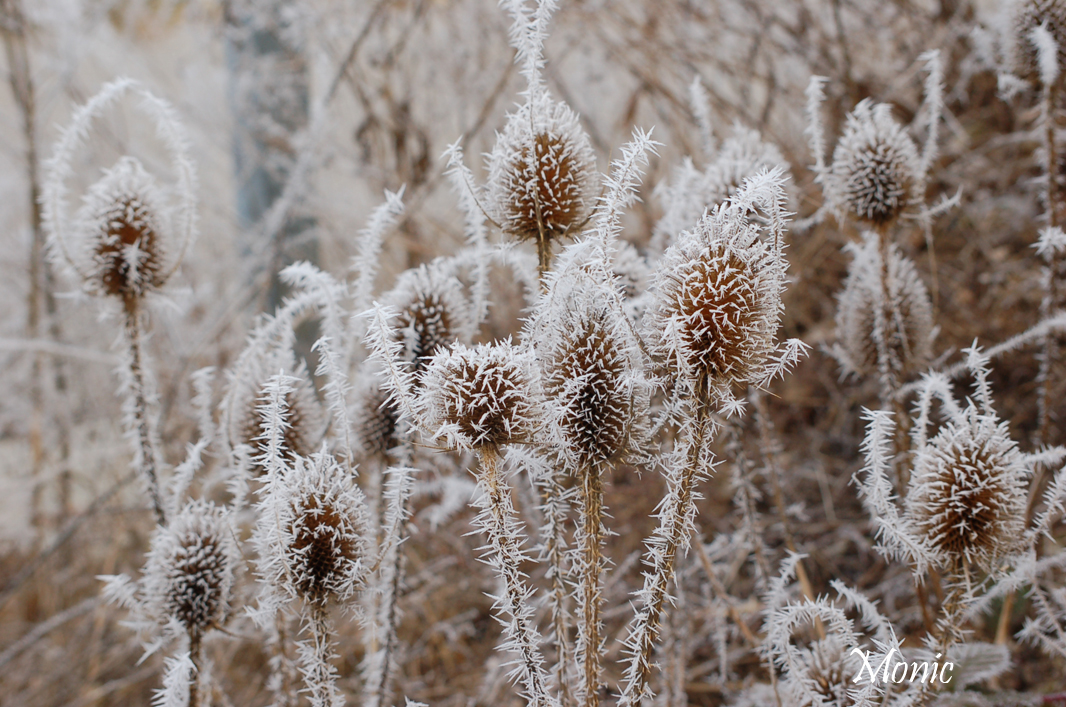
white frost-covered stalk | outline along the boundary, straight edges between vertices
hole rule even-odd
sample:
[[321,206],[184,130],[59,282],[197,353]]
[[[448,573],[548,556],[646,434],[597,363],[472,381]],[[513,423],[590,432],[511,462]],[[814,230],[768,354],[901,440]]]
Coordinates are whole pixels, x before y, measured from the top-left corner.
[[533,707],[550,707],[559,703],[548,689],[548,677],[540,647],[541,638],[535,624],[531,589],[527,584],[521,567],[527,558],[522,548],[524,540],[511,499],[511,491],[501,471],[500,446],[527,440],[538,422],[539,408],[533,389],[534,373],[531,357],[508,342],[470,348],[460,343],[436,354],[425,371],[418,406],[429,431],[453,449],[475,451],[481,464],[475,474],[479,493],[475,502],[480,509],[476,522],[487,538],[489,551],[487,559],[503,583],[503,594],[497,598],[496,605],[506,616],[504,632],[507,640],[503,647],[518,654],[514,675],[521,680],[526,697]]

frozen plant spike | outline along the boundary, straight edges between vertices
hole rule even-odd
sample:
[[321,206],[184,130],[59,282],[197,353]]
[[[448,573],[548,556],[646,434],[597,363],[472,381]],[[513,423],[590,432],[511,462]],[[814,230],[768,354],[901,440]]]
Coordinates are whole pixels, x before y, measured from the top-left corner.
[[534,428],[536,407],[531,393],[528,356],[510,343],[480,344],[472,348],[459,343],[433,357],[424,376],[420,404],[429,428],[436,436],[444,438],[451,447],[459,449],[474,449],[498,446],[527,439]]
[[921,203],[924,197],[925,179],[922,163],[917,148],[905,129],[892,118],[890,106],[865,99],[848,115],[844,131],[834,151],[832,163],[828,171],[826,189],[828,199],[838,213],[849,212],[863,223],[875,228],[882,228],[897,220],[910,205]]
[[882,251],[875,234],[867,233],[862,244],[846,246],[853,256],[844,287],[839,296],[836,319],[838,346],[835,353],[845,373],[864,375],[878,373],[881,360],[886,361],[897,380],[917,371],[926,365],[931,355],[934,328],[931,302],[926,288],[912,262],[900,253],[895,244],[888,247],[888,302],[884,300],[882,285]]

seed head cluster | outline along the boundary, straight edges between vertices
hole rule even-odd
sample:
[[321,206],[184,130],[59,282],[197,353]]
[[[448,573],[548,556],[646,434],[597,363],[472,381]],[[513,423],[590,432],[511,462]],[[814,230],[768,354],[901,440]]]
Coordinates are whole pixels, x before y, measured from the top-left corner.
[[405,343],[405,354],[413,363],[415,375],[419,375],[431,357],[440,350],[463,337],[469,326],[469,308],[461,289],[462,285],[455,276],[438,267],[423,265],[402,274],[392,296],[392,304],[398,311],[395,328]]
[[162,199],[154,179],[134,157],[123,157],[90,188],[79,216],[91,265],[88,286],[96,293],[120,298],[127,303],[160,288],[167,278],[166,225]]
[[[306,370],[302,365],[294,366],[290,360],[285,367],[296,381],[292,390],[285,395],[286,414],[285,418],[286,424],[282,434],[284,456],[291,465],[297,456],[310,456],[322,434],[323,412],[316,398]],[[258,456],[267,452],[266,429],[261,409],[264,402],[262,392],[272,370],[268,365],[259,366],[259,374],[244,382],[237,398],[237,413],[233,419],[232,439],[234,443],[248,445]]]
[[830,197],[840,209],[845,209],[867,224],[877,228],[895,221],[911,203],[920,201],[923,184],[922,171],[916,146],[904,129],[891,117],[891,107],[886,104],[876,104],[867,99],[859,103],[847,119],[843,134],[834,151],[829,188]]
[[527,357],[509,342],[491,344],[480,344],[473,348],[458,344],[437,354],[432,360],[425,374],[421,405],[431,427],[457,447],[468,449],[497,446],[527,438],[534,425],[535,404],[532,395]]
[[200,636],[211,627],[221,625],[228,611],[229,597],[238,556],[233,533],[222,510],[207,501],[190,502],[166,527],[159,527],[153,537],[145,572],[146,597],[154,615],[180,624],[190,636]]
[[1066,66],[1066,0],[1014,0],[1009,3],[1008,17],[1005,23],[1004,47],[1009,70],[1017,77],[1034,84],[1040,81],[1040,67],[1038,53],[1032,39],[1032,32],[1036,27],[1045,26],[1058,47],[1058,62],[1060,67]]
[[362,453],[368,457],[385,458],[389,450],[395,447],[400,442],[397,435],[398,411],[377,379],[367,376],[353,416],[353,425]]
[[581,128],[576,114],[567,106],[545,97],[531,105],[527,104],[511,115],[488,159],[488,212],[505,232],[518,240],[551,241],[574,235],[588,217],[595,202],[596,162],[588,138]]
[[989,569],[994,558],[1002,556],[1020,541],[1024,524],[1025,501],[1024,464],[1016,444],[1009,438],[1006,426],[990,415],[980,413],[971,403],[959,419],[948,421],[934,438],[917,453],[914,464],[913,488],[908,497],[908,514],[924,536],[928,538],[940,560],[946,566],[959,567],[963,561]]

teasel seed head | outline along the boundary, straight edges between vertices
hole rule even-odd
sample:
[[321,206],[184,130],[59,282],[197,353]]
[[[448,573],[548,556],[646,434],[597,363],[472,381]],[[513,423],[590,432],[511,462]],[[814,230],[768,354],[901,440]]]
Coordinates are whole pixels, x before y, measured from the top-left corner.
[[575,234],[591,213],[596,197],[596,162],[588,137],[581,128],[577,115],[564,103],[553,101],[546,93],[537,92],[536,97],[509,116],[505,127],[488,158],[487,210],[504,232],[521,241],[554,241]]
[[854,255],[843,290],[839,295],[836,319],[838,344],[836,355],[846,373],[862,375],[876,374],[879,369],[877,330],[877,306],[883,307],[884,341],[893,373],[902,377],[920,371],[930,360],[935,331],[930,296],[913,263],[899,252],[895,245],[889,246],[888,279],[889,303],[882,303],[881,252],[875,234],[868,234],[863,244],[851,247]]
[[389,451],[399,443],[398,432],[399,412],[394,403],[390,402],[388,392],[382,389],[378,378],[371,374],[364,376],[357,399],[356,408],[352,417],[353,426],[355,430],[356,440],[362,454],[366,457],[386,458]]
[[187,504],[168,526],[159,526],[152,538],[145,571],[145,596],[154,614],[163,620],[175,620],[192,637],[199,637],[210,628],[221,625],[228,613],[230,593],[238,557],[234,536],[224,511],[208,502],[194,501]]
[[117,297],[127,302],[141,298],[147,293],[161,288],[169,274],[167,255],[168,226],[165,221],[161,195],[154,179],[135,157],[122,158],[90,188],[79,216],[83,247],[89,250],[88,287],[97,294]]
[[[848,691],[852,686],[852,679],[861,665],[854,665],[854,656],[850,655],[840,637],[830,633],[826,638],[814,642],[807,651],[801,654],[801,659],[797,674],[789,674],[789,681],[797,679],[804,680],[808,688],[823,700],[821,705],[830,705],[834,707],[848,707],[855,704]],[[804,694],[798,703],[799,707],[821,707]]]
[[[324,424],[324,413],[315,396],[314,389],[304,366],[295,364],[291,353],[273,352],[262,357],[246,375],[244,380],[235,381],[234,386],[230,430],[230,439],[233,446],[240,444],[248,445],[257,457],[266,451],[266,430],[260,408],[263,402],[261,397],[264,387],[271,376],[282,370],[294,379],[293,390],[285,395],[287,413],[285,418],[286,426],[283,433],[284,455],[291,465],[297,456],[308,456],[313,452],[322,436]],[[257,469],[261,471],[261,465],[257,464]]]
[[388,303],[398,311],[394,327],[405,343],[404,356],[413,363],[413,373],[418,377],[432,356],[452,343],[466,338],[470,328],[471,315],[468,303],[462,291],[462,285],[456,277],[438,265],[430,264],[405,271],[398,279],[397,285],[390,295]]
[[890,106],[865,99],[848,115],[843,134],[834,151],[827,192],[839,211],[847,210],[864,223],[876,228],[881,228],[895,221],[910,204],[919,202],[923,197],[924,179],[918,149],[903,127],[892,118]]
[[[1059,67],[1066,65],[1066,0],[1013,0],[1009,5],[1008,15],[1003,25],[1003,47],[1008,70],[1016,77],[1035,85],[1040,83],[1041,76],[1039,54],[1032,37],[1033,30],[1042,25],[1046,27],[1058,48],[1057,54]],[[1063,76],[1060,68],[1059,77]]]
[[775,248],[760,238],[758,230],[736,208],[719,207],[701,219],[694,230],[682,232],[660,260],[653,287],[655,301],[645,318],[658,339],[655,348],[671,368],[697,386],[705,384],[723,388],[755,382],[774,346],[781,312],[780,296],[783,286],[785,263]]
[[1010,552],[1022,540],[1026,501],[1025,464],[1017,445],[1010,439],[1006,425],[991,414],[982,414],[971,402],[961,414],[945,423],[937,435],[915,453],[911,490],[907,498],[907,512],[918,531],[927,537],[942,566],[958,569],[963,562],[976,564],[987,570],[993,566],[994,560]]
[[321,450],[308,458],[297,456],[295,465],[268,492],[260,507],[260,523],[256,533],[260,554],[260,573],[269,584],[291,599],[298,598],[307,604],[323,607],[332,603],[347,604],[361,584],[366,572],[368,515],[364,496],[351,477],[331,454]]
[[423,388],[419,402],[429,426],[440,437],[456,448],[467,449],[491,447],[526,440],[535,425],[536,411],[528,356],[509,342],[481,344],[474,347],[457,344],[433,357],[423,378]]

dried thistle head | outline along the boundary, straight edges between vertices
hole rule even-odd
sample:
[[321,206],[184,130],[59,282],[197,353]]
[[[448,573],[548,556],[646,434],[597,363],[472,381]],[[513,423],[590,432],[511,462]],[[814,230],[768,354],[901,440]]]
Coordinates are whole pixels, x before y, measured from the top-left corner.
[[405,344],[404,357],[413,362],[413,371],[417,377],[424,368],[429,358],[452,343],[465,338],[469,330],[471,316],[468,303],[462,291],[462,285],[454,275],[437,265],[431,264],[405,271],[398,280],[397,285],[388,298],[390,303],[398,312],[394,327]]
[[660,261],[653,286],[654,303],[646,316],[658,339],[656,349],[672,368],[697,386],[706,385],[720,389],[755,382],[774,347],[781,311],[780,296],[783,286],[785,264],[777,248],[760,238],[758,230],[741,210],[731,206],[717,208],[702,219],[692,231],[682,232]]
[[1035,85],[1040,83],[1041,77],[1039,54],[1032,37],[1033,30],[1044,25],[1057,46],[1058,65],[1062,68],[1066,62],[1066,0],[1013,0],[1008,3],[1007,16],[1001,24],[1003,47],[1008,70],[1018,78]]
[[178,622],[190,636],[200,636],[209,628],[221,625],[228,613],[230,592],[238,557],[234,535],[224,511],[208,502],[195,501],[187,504],[169,524],[158,528],[152,538],[150,551],[147,558],[144,583],[146,600],[151,613],[163,620]]
[[397,435],[399,412],[394,403],[390,402],[388,393],[381,387],[379,378],[372,374],[363,376],[352,421],[357,442],[364,456],[386,458],[389,451],[400,442]]
[[889,246],[888,277],[888,302],[883,301],[881,253],[876,237],[868,233],[863,245],[851,246],[854,255],[844,287],[838,298],[838,308],[836,318],[838,345],[835,353],[845,372],[863,375],[878,373],[879,367],[879,346],[883,343],[889,366],[894,374],[903,377],[918,371],[928,363],[932,352],[932,342],[935,332],[929,295],[913,263],[899,252],[895,245]]
[[167,257],[168,230],[161,195],[154,179],[134,157],[122,158],[89,189],[79,216],[82,247],[91,266],[85,269],[89,289],[98,294],[117,297],[128,303],[162,287],[170,273]]
[[424,375],[420,403],[430,427],[453,446],[464,449],[493,447],[526,439],[534,427],[536,407],[533,396],[528,355],[508,342],[480,345],[473,347],[457,344],[433,357]]
[[260,554],[259,573],[271,587],[290,599],[298,598],[307,604],[322,606],[332,603],[347,604],[361,584],[366,572],[368,516],[364,497],[352,478],[333,456],[324,451],[316,453],[309,458],[297,457],[295,465],[268,492],[260,505],[260,519],[256,539]]
[[827,187],[828,197],[838,210],[846,210],[871,227],[880,228],[896,221],[908,206],[923,200],[924,174],[917,147],[904,128],[891,117],[891,106],[865,99],[848,115],[844,131],[834,151]]
[[551,411],[551,426],[559,438],[559,446],[577,469],[609,460],[624,452],[629,445],[634,426],[647,402],[646,393],[637,373],[640,365],[638,352],[622,313],[614,311],[610,302],[600,289],[585,281],[579,296],[566,302],[564,311],[550,317],[549,330],[541,355],[543,389]]
[[[234,446],[245,445],[253,450],[257,458],[266,452],[266,428],[261,408],[264,387],[272,375],[282,371],[293,379],[292,390],[285,394],[286,422],[282,436],[284,457],[292,464],[297,456],[309,456],[315,449],[323,433],[324,416],[304,364],[295,364],[291,351],[286,353],[276,351],[262,356],[243,378],[234,382],[231,394],[230,443]],[[262,465],[257,463],[257,469],[262,472]]]
[[995,558],[1004,556],[1020,542],[1023,534],[1026,497],[1025,461],[1015,442],[1010,439],[1006,425],[989,412],[981,412],[972,402],[946,422],[935,437],[916,451],[911,488],[907,497],[907,512],[918,533],[927,538],[942,565],[957,568],[964,562],[990,568]]
[[[799,653],[797,662],[789,672],[786,683],[790,687],[797,682],[802,680],[807,690],[792,690],[796,695],[796,706],[801,707],[849,707],[856,702],[849,694],[849,689],[853,687],[853,679],[861,665],[856,663],[855,658],[838,634],[830,633],[823,639],[815,641],[809,648]],[[814,698],[819,698],[821,702],[816,702]]]
[[575,234],[591,213],[596,197],[596,162],[588,137],[581,128],[577,115],[566,105],[538,92],[536,97],[509,116],[505,127],[488,158],[487,211],[505,232],[520,241],[528,240],[549,243]]

